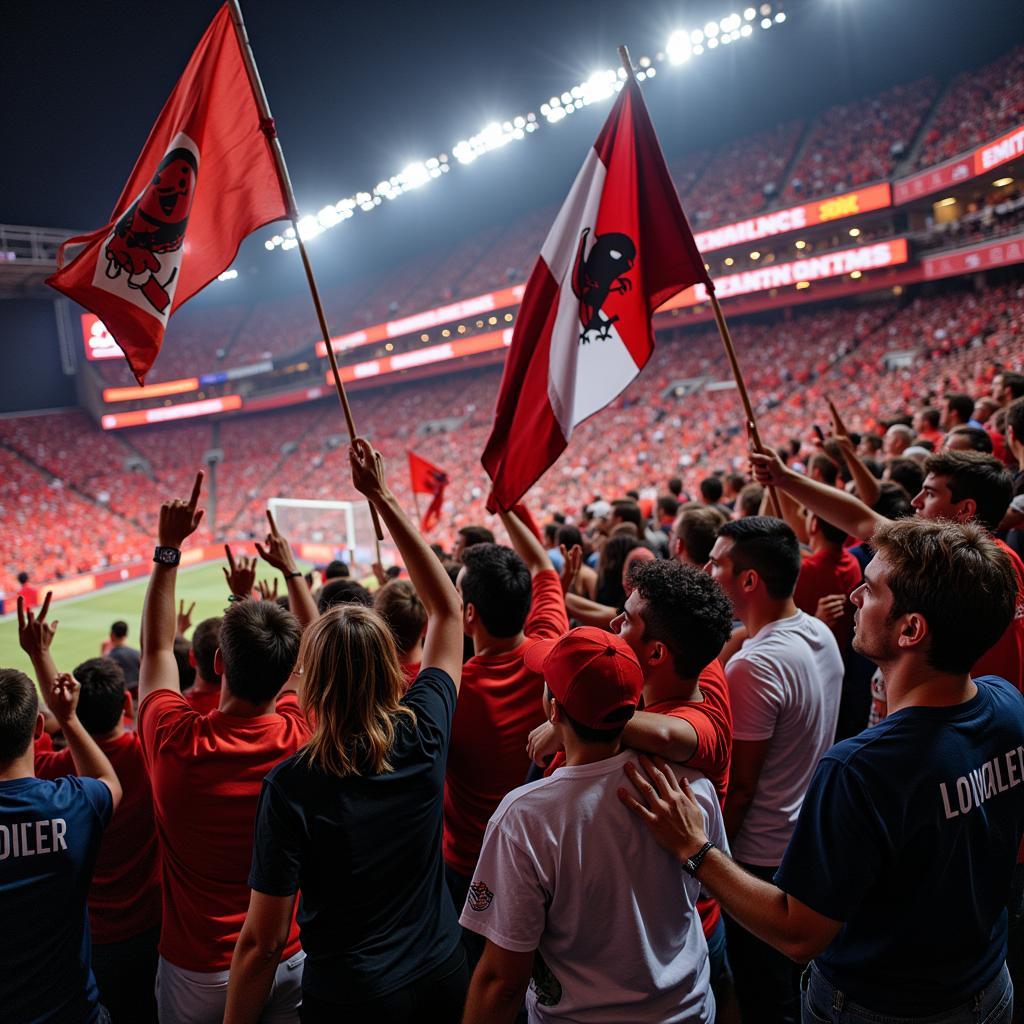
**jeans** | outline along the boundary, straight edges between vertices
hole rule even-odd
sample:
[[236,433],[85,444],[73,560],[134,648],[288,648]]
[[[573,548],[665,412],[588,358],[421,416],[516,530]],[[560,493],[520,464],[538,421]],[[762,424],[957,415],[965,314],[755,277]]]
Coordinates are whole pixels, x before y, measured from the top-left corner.
[[460,944],[452,955],[437,968],[408,985],[392,993],[359,1004],[337,1004],[305,992],[299,1014],[300,1024],[336,1024],[343,1021],[373,1022],[377,1024],[457,1024],[461,1019],[469,983],[465,951]]
[[[229,977],[229,970],[213,972],[194,972],[185,970],[160,957],[157,971],[156,994],[160,1024],[222,1024],[225,1009]],[[277,967],[271,992],[259,1019],[261,1024],[296,1024],[299,1020],[299,1006],[302,999],[301,986],[305,953],[300,950]]]
[[939,1013],[923,1017],[896,1016],[870,1010],[846,999],[845,995],[826,981],[812,960],[801,978],[802,1002],[802,1024],[1008,1024],[1012,1016],[1013,1000],[1013,989],[1008,970],[1005,965],[991,984],[960,1005]]
[[156,1024],[157,1010],[154,989],[158,958],[157,947],[161,928],[157,927],[121,942],[92,945],[92,968],[99,989],[101,1001],[107,1009],[113,1024]]
[[[729,960],[742,1019],[749,1024],[797,1024],[800,1019],[800,980],[801,966],[756,937],[726,915],[726,926]],[[741,864],[744,869],[759,878],[771,882],[778,868]]]

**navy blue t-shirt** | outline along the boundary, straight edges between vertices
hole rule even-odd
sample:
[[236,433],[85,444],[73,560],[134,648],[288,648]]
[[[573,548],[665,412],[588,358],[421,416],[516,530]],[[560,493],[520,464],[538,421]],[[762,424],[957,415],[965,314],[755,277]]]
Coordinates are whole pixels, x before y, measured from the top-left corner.
[[99,994],[91,968],[91,946],[86,900],[103,831],[112,816],[112,798],[108,786],[92,778],[64,777],[53,781],[28,778],[0,782],[0,976],[0,1019],[32,1024],[89,1024],[97,1019]]
[[826,951],[814,960],[825,977],[851,1000],[877,1012],[901,1016],[928,1015],[956,1006],[990,983],[1001,968],[1006,954],[1007,928],[1006,905],[1024,823],[1024,697],[1005,680],[990,675],[975,680],[979,692],[970,701],[950,708],[918,707],[897,711],[875,726],[834,746],[822,759],[805,798],[796,828],[775,880],[782,889],[821,914],[846,923]]
[[417,715],[415,725],[405,716],[398,718],[390,772],[340,778],[314,769],[300,752],[275,767],[265,779],[256,820],[250,888],[270,896],[290,896],[301,890],[298,920],[305,959],[302,989],[324,1000],[341,1004],[362,1002],[395,991],[439,966],[456,951],[461,937],[457,915],[445,883],[441,842],[445,772],[456,694],[452,679],[442,670],[427,667],[419,675],[401,701]]

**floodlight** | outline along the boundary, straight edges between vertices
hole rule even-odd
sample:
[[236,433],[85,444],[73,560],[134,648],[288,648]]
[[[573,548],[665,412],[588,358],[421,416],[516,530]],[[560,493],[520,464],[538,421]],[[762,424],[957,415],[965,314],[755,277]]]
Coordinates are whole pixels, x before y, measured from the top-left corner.
[[785,12],[779,11],[775,16],[775,22],[780,24],[786,21],[786,17]]
[[719,31],[718,23],[711,21],[704,28],[704,35],[709,38],[716,37]]
[[756,16],[756,11],[753,7],[749,7],[745,9],[743,17],[747,21],[752,21]]
[[704,33],[698,29],[691,32],[691,41],[695,46],[704,42]]

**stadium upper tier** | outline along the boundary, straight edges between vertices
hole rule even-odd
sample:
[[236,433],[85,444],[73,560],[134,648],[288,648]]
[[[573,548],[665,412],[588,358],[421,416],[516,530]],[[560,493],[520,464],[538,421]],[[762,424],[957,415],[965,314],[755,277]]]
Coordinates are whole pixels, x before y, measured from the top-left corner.
[[[13,592],[17,571],[28,570],[36,581],[150,557],[159,502],[188,492],[194,472],[212,449],[222,457],[207,490],[208,520],[197,543],[264,533],[263,510],[269,497],[353,499],[344,447],[335,447],[344,425],[334,400],[276,412],[105,433],[81,410],[0,419],[0,589]],[[1018,273],[1013,282],[976,289],[963,280],[949,282],[936,294],[775,312],[734,320],[733,333],[765,438],[773,444],[806,432],[812,422],[827,423],[826,393],[836,401],[853,429],[865,429],[921,407],[948,389],[981,394],[995,365],[1024,369],[1024,284]],[[667,477],[681,474],[691,494],[708,471],[743,464],[745,448],[742,410],[716,332],[704,325],[690,325],[662,338],[646,371],[612,406],[577,429],[568,452],[529,495],[531,506],[572,512],[598,494],[617,495],[629,487],[663,486]],[[411,448],[444,468],[451,478],[440,532],[446,540],[460,524],[483,521],[487,482],[478,460],[489,430],[501,370],[496,367],[353,395],[354,418],[389,459],[389,478],[404,506],[412,510],[404,453]],[[889,368],[887,353],[913,353],[901,368]],[[448,431],[425,430],[443,419]]]
[[[788,121],[773,128],[733,140],[712,151],[669,154],[669,164],[694,230],[701,231],[768,211],[835,194],[934,163],[1002,133],[1024,121],[1024,47],[1018,47],[990,65],[961,74],[944,89],[930,78],[896,86],[875,95],[827,109],[806,122]],[[418,257],[381,274],[367,275],[324,290],[331,330],[342,334],[526,281],[556,211],[546,207],[509,224],[492,226],[457,244]],[[316,337],[316,325],[307,295],[215,309],[186,306],[170,323],[164,349],[149,378],[150,384],[235,367],[309,348]],[[103,384],[131,386],[132,379],[122,359],[96,364]]]

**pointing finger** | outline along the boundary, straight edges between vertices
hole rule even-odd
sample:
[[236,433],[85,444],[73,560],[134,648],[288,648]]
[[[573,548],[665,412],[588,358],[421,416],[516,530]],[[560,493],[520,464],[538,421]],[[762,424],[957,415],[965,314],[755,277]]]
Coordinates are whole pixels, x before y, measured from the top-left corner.
[[39,622],[42,622],[48,612],[52,596],[52,591],[47,591],[43,604],[37,618]]
[[202,469],[197,473],[189,503],[189,507],[194,511],[198,503],[204,476]]
[[19,632],[24,631],[26,626],[25,615],[25,606],[23,596],[19,595],[17,598],[17,610],[18,626]]
[[277,536],[279,535],[277,526],[272,512],[269,508],[266,510],[266,514],[270,527],[270,531],[272,535]]
[[225,552],[231,571],[234,572],[236,567],[233,555],[229,545],[225,543],[224,548]]

